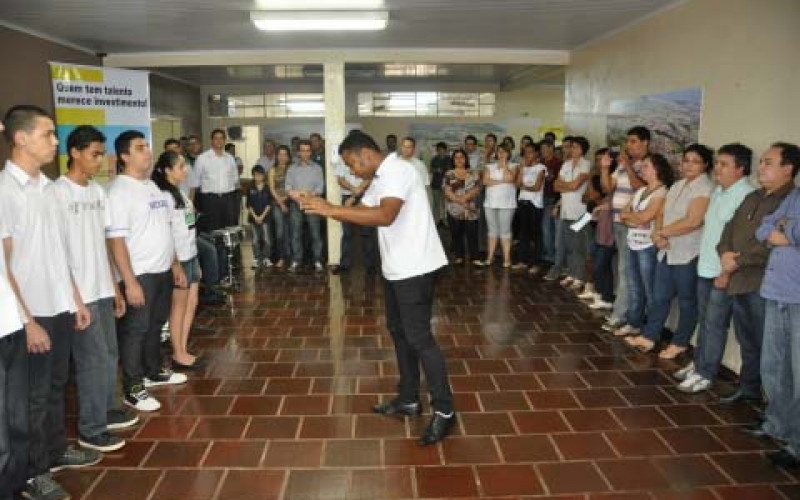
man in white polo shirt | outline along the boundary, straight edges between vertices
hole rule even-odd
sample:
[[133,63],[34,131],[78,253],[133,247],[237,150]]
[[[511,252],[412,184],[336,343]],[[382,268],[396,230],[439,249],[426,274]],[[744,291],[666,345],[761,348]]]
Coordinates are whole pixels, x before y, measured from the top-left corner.
[[65,342],[73,328],[85,329],[89,322],[89,315],[73,282],[68,265],[64,238],[56,206],[52,203],[53,185],[41,171],[43,166],[53,161],[58,143],[53,121],[45,111],[34,106],[22,105],[10,109],[4,118],[5,136],[11,148],[10,157],[0,175],[0,210],[6,223],[3,245],[9,282],[16,293],[24,316],[27,320],[25,327],[28,350],[29,440],[28,484],[25,494],[30,498],[65,498],[69,496],[52,478],[51,469],[75,468],[95,464],[102,458],[98,452],[67,447],[64,417],[64,387],[55,380],[55,365],[69,359],[69,351],[65,349]]
[[[0,500],[10,500],[14,498],[15,493],[25,488],[28,459],[28,358],[22,312],[16,297],[7,279],[4,251],[0,244]],[[0,240],[5,239],[8,235],[3,218],[4,213],[0,210]],[[0,121],[0,132],[4,132],[4,126]]]
[[126,299],[126,311],[118,325],[118,346],[122,366],[124,399],[127,404],[141,411],[157,411],[161,404],[147,392],[147,388],[160,385],[185,383],[185,374],[171,372],[162,367],[160,348],[161,329],[169,317],[173,285],[185,287],[186,277],[176,257],[171,228],[171,212],[167,192],[161,191],[149,177],[152,164],[152,154],[143,134],[137,131],[125,131],[114,140],[117,161],[122,171],[108,187],[108,201],[111,218],[107,233],[114,262],[121,279],[121,287]]
[[388,402],[374,407],[376,413],[393,416],[418,416],[421,412],[419,400],[420,363],[431,392],[432,419],[420,439],[420,445],[434,444],[446,436],[456,421],[445,359],[431,331],[431,323],[436,273],[448,263],[436,228],[423,182],[413,165],[396,155],[386,158],[374,140],[366,134],[356,132],[350,134],[339,147],[339,154],[356,176],[372,181],[362,200],[362,206],[335,206],[318,197],[301,198],[301,206],[306,211],[348,223],[378,227],[379,246],[385,283],[386,323],[394,342],[400,376],[398,397]]

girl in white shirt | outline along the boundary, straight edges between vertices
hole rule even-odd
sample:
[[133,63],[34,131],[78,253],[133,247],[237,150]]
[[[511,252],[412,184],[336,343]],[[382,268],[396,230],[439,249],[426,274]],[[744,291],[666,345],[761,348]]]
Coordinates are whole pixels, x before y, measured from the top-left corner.
[[[538,272],[543,259],[542,244],[542,219],[544,207],[544,182],[547,168],[538,161],[538,155],[533,144],[527,144],[523,151],[523,166],[518,177],[519,196],[518,201],[517,216],[519,227],[519,261],[514,265],[514,269],[525,269],[530,266],[529,273],[533,275]],[[530,251],[533,244],[533,252]]]
[[652,154],[645,159],[642,168],[642,178],[647,184],[636,192],[627,206],[620,214],[621,221],[628,226],[627,244],[630,251],[630,269],[627,278],[630,303],[626,316],[626,324],[613,332],[615,336],[623,337],[640,334],[646,313],[652,306],[654,286],[657,249],[651,239],[656,220],[661,216],[668,187],[673,183],[673,173],[670,164],[662,155]]
[[175,152],[167,151],[160,156],[153,169],[152,178],[161,190],[171,194],[170,201],[172,211],[171,224],[176,254],[186,275],[187,288],[174,288],[169,323],[171,341],[173,349],[171,365],[174,370],[194,370],[203,366],[198,358],[188,353],[187,347],[189,332],[197,309],[201,272],[197,255],[196,232],[196,212],[190,199],[180,191],[179,187],[188,175],[188,169],[183,156]]
[[503,267],[507,268],[511,267],[511,229],[512,221],[517,204],[516,197],[517,193],[516,184],[518,165],[510,162],[512,152],[506,144],[500,144],[497,148],[497,162],[487,165],[483,173],[483,183],[486,187],[484,207],[488,230],[488,249],[487,258],[484,262],[479,261],[474,264],[483,267],[489,266],[493,262],[498,239],[500,239],[503,252]]

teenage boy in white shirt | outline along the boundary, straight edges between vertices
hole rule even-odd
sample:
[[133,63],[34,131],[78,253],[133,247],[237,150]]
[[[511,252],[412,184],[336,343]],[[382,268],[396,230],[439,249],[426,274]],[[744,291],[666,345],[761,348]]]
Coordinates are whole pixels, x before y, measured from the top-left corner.
[[111,219],[107,232],[114,263],[121,279],[121,288],[126,299],[126,311],[118,325],[119,352],[122,366],[125,403],[141,411],[157,411],[161,404],[147,392],[147,388],[161,385],[186,383],[187,378],[184,374],[171,372],[163,368],[160,349],[161,329],[169,318],[173,286],[186,288],[186,277],[176,257],[171,228],[171,211],[167,193],[160,190],[150,178],[152,163],[152,153],[142,133],[133,130],[120,133],[114,144],[118,164],[123,170],[107,188]]
[[53,185],[41,171],[43,166],[53,161],[58,143],[53,120],[44,110],[34,106],[24,105],[11,108],[4,117],[5,136],[12,152],[0,177],[0,212],[7,224],[3,242],[8,279],[16,295],[26,321],[25,328],[28,351],[29,441],[28,483],[24,495],[30,498],[64,499],[70,496],[52,478],[51,471],[95,464],[103,457],[98,452],[67,446],[64,409],[64,390],[67,377],[57,369],[69,360],[69,338],[74,328],[81,330],[87,328],[90,318],[68,268],[64,237],[56,205],[52,203]]
[[[68,172],[56,180],[54,187],[55,197],[65,230],[65,240],[69,264],[82,298],[90,312],[91,322],[85,331],[73,335],[70,341],[70,350],[75,362],[79,399],[78,441],[81,446],[104,452],[114,451],[126,445],[124,440],[110,433],[108,429],[121,429],[135,425],[139,419],[135,413],[118,407],[116,398],[118,351],[115,320],[125,313],[125,304],[112,274],[106,240],[109,213],[104,189],[91,179],[102,169],[106,152],[105,147],[106,137],[97,129],[87,124],[74,129],[67,138]],[[60,369],[69,370],[66,361]]]
[[387,327],[394,341],[400,376],[397,398],[373,408],[376,413],[393,416],[418,416],[422,412],[419,401],[420,363],[431,392],[432,418],[419,440],[421,445],[430,445],[442,440],[455,424],[456,419],[445,359],[432,333],[431,324],[436,273],[447,264],[447,259],[432,216],[423,180],[411,164],[397,155],[386,158],[372,138],[359,132],[349,134],[339,147],[339,155],[358,177],[372,181],[359,206],[333,206],[320,197],[299,196],[298,200],[305,211],[353,224],[377,226],[385,289]]
[[[28,457],[28,357],[23,319],[17,299],[7,279],[3,248],[0,244],[0,500],[12,500],[16,492],[23,490],[26,486]],[[0,211],[0,241],[7,236],[2,211]],[[0,133],[5,130],[0,121]]]

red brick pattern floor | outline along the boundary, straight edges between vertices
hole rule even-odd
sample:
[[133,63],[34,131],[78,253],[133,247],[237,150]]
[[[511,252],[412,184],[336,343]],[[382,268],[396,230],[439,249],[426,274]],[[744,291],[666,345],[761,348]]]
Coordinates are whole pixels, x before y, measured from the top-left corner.
[[371,404],[392,396],[397,377],[391,342],[384,330],[381,281],[356,273],[344,277],[264,272],[255,278],[248,272],[244,290],[230,306],[204,310],[197,323],[217,330],[214,335],[195,335],[191,345],[212,361],[206,372],[192,377],[186,386],[153,391],[164,407],[124,436],[130,441],[126,449],[108,455],[98,467],[60,473],[56,476],[75,498],[98,500],[198,500],[484,498],[557,498],[563,500],[769,500],[800,498],[799,475],[771,467],[762,456],[768,445],[738,433],[737,426],[754,418],[754,409],[720,407],[713,395],[688,397],[675,391],[668,374],[679,365],[632,352],[600,330],[601,319],[556,284],[495,270],[457,269],[439,281],[434,328],[447,357],[460,418],[455,434],[437,447],[419,448],[414,441],[427,419],[395,420],[370,414]]

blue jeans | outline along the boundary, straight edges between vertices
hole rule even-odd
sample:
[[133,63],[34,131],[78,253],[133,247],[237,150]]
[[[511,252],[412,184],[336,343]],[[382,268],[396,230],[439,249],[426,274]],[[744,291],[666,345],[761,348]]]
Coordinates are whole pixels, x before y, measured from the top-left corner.
[[274,203],[271,210],[272,219],[274,224],[275,242],[279,259],[288,260],[291,256],[289,221],[289,213],[284,213],[278,204]]
[[[113,298],[105,298],[86,305],[90,313],[91,322],[85,331],[71,333],[63,338],[71,337],[68,348],[75,363],[79,406],[78,431],[82,437],[94,437],[107,431],[106,415],[108,411],[115,407],[116,398],[118,353],[116,323]],[[54,380],[60,372],[65,383],[70,356],[69,351],[66,360],[53,359]]]
[[594,242],[592,255],[593,269],[593,279],[596,292],[600,294],[603,301],[611,303],[614,298],[613,256],[615,250],[614,246],[608,246],[600,245]]
[[733,301],[731,296],[723,289],[716,288],[713,283],[713,279],[699,277],[697,285],[698,319],[698,336],[693,358],[696,372],[707,379],[714,380],[718,374],[728,337],[728,332],[733,312]]
[[252,233],[252,244],[254,260],[261,262],[269,258],[271,253],[270,250],[271,246],[269,226],[266,222],[257,225],[255,222],[250,222],[250,226]]
[[208,239],[207,233],[199,233],[197,239],[198,259],[201,269],[201,280],[204,285],[209,288],[218,284],[220,279],[219,274],[219,263],[217,251],[215,244]]
[[652,307],[654,288],[657,248],[654,246],[641,250],[630,250],[630,271],[627,276],[629,297],[629,304],[626,314],[625,320],[628,325],[637,328],[641,328],[644,321],[645,310],[650,311]]
[[553,207],[556,201],[551,199],[544,199],[544,209],[542,215],[542,230],[544,258],[546,261],[555,262],[556,256],[556,222],[557,220],[552,214]]
[[627,239],[628,227],[621,223],[615,222],[613,227],[615,244],[617,251],[617,286],[612,317],[621,320],[625,318],[629,307],[628,276],[630,272],[630,250],[627,244]]
[[654,294],[652,308],[647,311],[647,322],[643,331],[644,336],[652,341],[658,342],[669,315],[673,298],[678,297],[679,317],[678,325],[672,339],[671,344],[678,346],[687,346],[696,327],[698,314],[697,293],[697,257],[686,264],[669,265],[665,259],[656,263]]
[[788,450],[796,456],[800,456],[800,304],[790,304],[767,299],[765,310],[765,324],[761,363],[761,375],[768,404],[765,414],[764,430],[773,438],[786,441]]
[[[376,261],[375,248],[377,236],[375,227],[361,226],[358,228],[361,239],[361,247],[367,268],[372,269],[376,267]],[[340,242],[340,267],[347,270],[351,265],[351,257],[352,236],[355,225],[350,223],[342,222],[342,236]],[[342,206],[346,203],[351,196],[347,195],[342,197]]]
[[311,240],[313,259],[314,263],[321,262],[322,258],[322,249],[323,247],[320,228],[321,220],[319,215],[305,214],[294,201],[292,201],[289,212],[291,222],[293,262],[300,264],[303,263],[304,250],[303,245],[303,231],[304,221],[308,224]]

